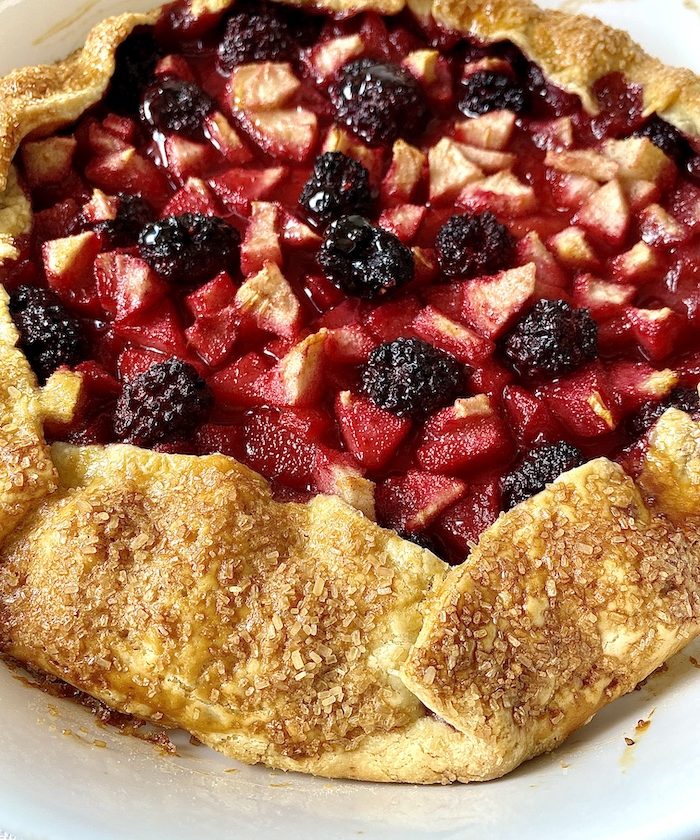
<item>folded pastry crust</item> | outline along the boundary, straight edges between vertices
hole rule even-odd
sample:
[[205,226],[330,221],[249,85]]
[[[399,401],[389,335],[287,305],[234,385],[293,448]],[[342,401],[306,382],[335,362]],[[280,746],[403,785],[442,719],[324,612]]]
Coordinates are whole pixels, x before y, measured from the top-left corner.
[[[631,689],[700,631],[700,427],[679,410],[668,410],[653,430],[637,482],[605,458],[589,462],[499,518],[462,566],[451,569],[435,556],[375,524],[337,498],[319,496],[307,504],[277,503],[262,478],[230,458],[163,455],[128,446],[80,447],[44,443],[43,423],[70,418],[80,378],[59,372],[40,390],[17,342],[4,291],[0,292],[0,647],[9,655],[44,669],[116,708],[165,725],[183,727],[214,748],[242,761],[336,777],[427,783],[492,779],[557,744],[609,701]],[[525,1],[439,0],[413,3],[414,11],[486,40],[511,38],[559,85],[580,94],[593,109],[592,82],[618,68],[644,86],[645,106],[689,132],[700,124],[700,82],[692,73],[666,68],[643,53],[627,36],[593,20],[542,11]],[[1,258],[12,258],[12,241],[30,222],[30,211],[9,165],[18,144],[29,132],[47,133],[75,118],[103,95],[112,70],[114,49],[134,26],[155,20],[156,14],[115,17],[94,29],[82,50],[57,65],[19,70],[0,82],[0,174],[8,183],[0,209]],[[398,12],[403,0],[354,0],[352,7]],[[344,11],[344,0],[308,4]],[[224,8],[229,3],[209,0],[199,8]]]

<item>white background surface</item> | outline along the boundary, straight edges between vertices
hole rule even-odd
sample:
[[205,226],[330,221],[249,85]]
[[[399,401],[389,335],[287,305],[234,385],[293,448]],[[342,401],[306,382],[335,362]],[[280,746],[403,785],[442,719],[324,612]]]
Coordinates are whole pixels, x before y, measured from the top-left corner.
[[[653,677],[645,687],[609,707],[557,752],[529,763],[503,780],[479,785],[427,788],[327,781],[243,767],[183,739],[178,756],[162,756],[154,746],[97,726],[92,716],[72,704],[55,700],[27,687],[0,666],[0,830],[20,840],[236,840],[370,838],[385,840],[467,840],[533,840],[543,838],[574,840],[699,840],[698,787],[700,783],[700,673],[689,657],[700,659],[700,643],[673,659],[667,672]],[[23,63],[59,58],[82,42],[88,27],[112,12],[148,8],[151,1],[0,0],[0,73]],[[610,0],[575,4],[574,10],[595,14],[632,32],[648,50],[669,62],[700,69],[700,13],[692,0]],[[651,726],[642,734],[634,733],[637,721],[651,716]],[[635,739],[635,746],[626,746],[625,736]],[[553,0],[543,5],[563,5]]]

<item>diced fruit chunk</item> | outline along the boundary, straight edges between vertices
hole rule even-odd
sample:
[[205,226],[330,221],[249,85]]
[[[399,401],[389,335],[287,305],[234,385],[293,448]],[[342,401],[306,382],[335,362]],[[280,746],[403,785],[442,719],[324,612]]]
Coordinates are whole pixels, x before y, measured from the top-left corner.
[[653,249],[646,243],[642,241],[635,244],[630,250],[619,255],[612,260],[611,265],[614,274],[617,278],[633,283],[639,283],[651,278],[658,269],[658,259]]
[[426,167],[427,157],[422,151],[400,139],[394,143],[391,163],[381,185],[381,195],[385,203],[398,204],[410,202],[416,188],[421,181]]
[[630,218],[628,204],[618,179],[614,179],[601,187],[586,200],[574,218],[575,223],[580,225],[594,236],[613,246],[619,246],[623,244],[629,225]]
[[461,144],[447,138],[443,138],[429,150],[428,155],[430,190],[430,202],[435,203],[444,203],[452,201],[461,191],[468,184],[481,181],[483,177],[483,171],[465,155]]
[[276,264],[272,262],[266,262],[258,273],[246,280],[236,293],[235,302],[242,314],[252,317],[260,329],[267,330],[285,338],[293,338],[298,331],[301,311],[299,302],[290,285]]
[[242,164],[252,160],[252,154],[236,131],[225,116],[219,112],[213,112],[204,120],[204,132],[212,144],[230,164]]
[[73,158],[78,142],[72,137],[53,137],[43,140],[24,143],[21,148],[21,154],[28,183],[33,187],[52,185],[66,180],[71,172]]
[[547,152],[545,159],[545,165],[563,173],[585,176],[600,182],[606,182],[616,177],[618,173],[619,167],[614,161],[592,150],[576,150],[572,151],[555,152],[551,151]]
[[412,469],[406,475],[389,478],[377,487],[376,498],[379,521],[402,531],[415,532],[423,530],[445,510],[457,501],[464,493],[466,489],[464,482],[443,476],[438,476]]
[[317,117],[311,110],[300,107],[265,111],[242,111],[238,113],[239,122],[262,150],[280,160],[303,162],[309,155],[317,137]]
[[268,202],[253,201],[251,205],[251,213],[240,250],[241,270],[247,275],[260,271],[266,262],[282,265],[282,254],[279,241],[279,222],[280,214],[278,205]]
[[259,403],[258,395],[255,389],[255,384],[268,369],[269,365],[260,354],[252,352],[245,355],[232,364],[208,379],[208,384],[216,400],[221,401],[224,405],[235,406],[255,405]]
[[609,139],[603,144],[602,152],[608,159],[616,164],[619,177],[624,180],[640,179],[653,182],[666,181],[673,175],[673,167],[671,161],[661,149],[645,137],[633,137],[620,140]]
[[501,496],[498,477],[469,482],[464,496],[455,504],[443,513],[436,524],[439,537],[457,554],[459,560],[464,559],[486,529],[496,521],[501,510]]
[[224,308],[233,304],[236,291],[236,287],[227,272],[222,272],[215,277],[188,295],[185,300],[187,307],[195,317],[214,314]]
[[386,467],[411,429],[411,421],[376,407],[370,400],[347,391],[343,391],[337,396],[335,410],[343,440],[348,450],[364,468],[370,471],[380,470]]
[[277,63],[266,61],[240,65],[233,70],[229,83],[229,90],[232,107],[247,110],[274,110],[286,104],[300,88],[301,83],[293,72],[290,64],[282,62]]
[[166,138],[164,145],[165,153],[169,169],[183,181],[192,176],[204,176],[213,169],[217,162],[218,156],[210,144],[198,142],[174,135]]
[[552,442],[561,438],[562,432],[561,427],[552,415],[545,402],[521,386],[517,385],[507,385],[503,392],[503,403],[509,418],[511,427],[520,443],[527,446],[537,442]]
[[404,243],[410,243],[417,234],[426,212],[426,207],[419,205],[403,204],[383,211],[378,220],[378,225],[396,236]]
[[346,36],[334,38],[322,42],[315,46],[310,55],[310,63],[317,79],[322,81],[330,78],[345,64],[353,58],[360,56],[364,50],[364,44],[360,35],[353,34]]
[[612,388],[602,365],[597,361],[582,369],[542,388],[543,395],[549,407],[566,428],[579,437],[590,438],[609,433],[617,427],[620,417],[620,411]]
[[478,364],[492,355],[494,348],[492,343],[465,325],[456,322],[446,317],[433,307],[429,306],[421,310],[414,319],[412,327],[415,334],[438,348],[451,354],[461,361],[470,364]]
[[678,375],[670,369],[658,370],[645,363],[620,361],[610,363],[608,367],[608,374],[613,388],[620,400],[622,410],[626,413],[638,409],[641,405],[650,400],[660,400],[668,394],[678,383]]
[[319,395],[323,384],[322,376],[323,348],[328,335],[327,330],[321,330],[297,344],[271,369],[267,372],[254,384],[262,403],[270,403],[274,405],[305,406],[314,404]]
[[110,252],[97,256],[94,267],[98,295],[104,311],[119,321],[127,321],[142,312],[156,305],[167,296],[167,286],[144,261],[130,255],[117,252]]
[[99,314],[100,306],[96,292],[94,275],[92,270],[94,261],[101,249],[100,238],[94,232],[86,232],[76,235],[48,241],[43,244],[42,249],[43,266],[49,286],[66,302],[84,309],[91,314]]
[[350,456],[345,453],[335,451],[326,447],[318,447],[313,470],[313,479],[317,489],[321,492],[337,496],[354,508],[360,511],[371,520],[375,520],[375,486],[373,482],[363,476]]
[[536,287],[536,267],[532,262],[527,265],[501,272],[493,276],[477,278],[464,284],[464,319],[482,335],[493,340],[502,335],[517,318],[532,298]]
[[613,317],[623,312],[627,304],[631,303],[636,295],[637,290],[634,285],[604,281],[587,274],[582,274],[575,279],[573,300],[577,308],[588,308],[594,316],[601,319]]
[[652,204],[642,210],[640,214],[640,228],[642,240],[649,245],[659,245],[670,246],[685,241],[689,238],[689,231],[671,216],[658,204]]
[[211,186],[227,208],[235,212],[244,213],[248,210],[251,201],[267,198],[287,174],[286,167],[273,167],[265,169],[232,169],[210,180]]
[[192,325],[184,330],[189,344],[210,367],[218,367],[229,357],[236,341],[239,318],[237,311],[233,306],[227,306],[216,312],[199,316]]
[[531,212],[537,207],[537,200],[534,190],[530,185],[522,183],[516,176],[509,172],[500,172],[482,180],[467,184],[460,194],[457,200],[458,205],[473,211],[491,210],[498,215],[522,216]]
[[557,258],[566,265],[575,269],[594,269],[598,264],[598,257],[586,238],[585,232],[576,226],[571,226],[550,237],[549,244]]
[[152,161],[136,152],[134,148],[129,147],[125,150],[111,153],[101,157],[94,158],[85,168],[85,174],[92,183],[110,193],[124,192],[141,195],[147,202],[157,207],[161,206],[170,192],[165,177]]
[[494,466],[509,456],[512,450],[511,440],[503,421],[493,408],[488,397],[482,394],[476,397],[457,400],[454,406],[440,411],[425,424],[424,431],[416,453],[417,459],[422,468],[436,473],[454,475]]
[[497,110],[475,118],[457,122],[455,126],[455,136],[459,141],[486,149],[501,151],[508,146],[515,126],[516,116],[514,112],[507,110]]
[[189,178],[184,185],[168,202],[163,209],[161,215],[163,217],[188,213],[199,213],[212,216],[219,215],[218,202],[205,182],[198,178]]
[[631,307],[627,310],[627,317],[631,325],[632,334],[650,359],[656,361],[666,358],[676,346],[684,327],[684,320],[682,316],[667,307],[656,309],[642,309]]

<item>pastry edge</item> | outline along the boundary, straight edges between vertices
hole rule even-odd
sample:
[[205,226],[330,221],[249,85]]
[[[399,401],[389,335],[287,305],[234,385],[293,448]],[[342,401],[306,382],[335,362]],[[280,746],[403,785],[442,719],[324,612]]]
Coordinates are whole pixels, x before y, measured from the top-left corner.
[[[525,0],[509,3],[501,0],[488,4],[491,19],[478,14],[484,3],[436,0],[432,10],[439,21],[489,40],[511,38],[561,86],[581,95],[587,105],[592,107],[591,85],[597,78],[614,69],[624,69],[631,80],[644,84],[646,111],[656,111],[683,130],[696,133],[700,124],[700,83],[692,72],[667,68],[648,56],[628,36],[591,19],[540,10]],[[566,731],[556,731],[535,746],[528,743],[504,757],[487,748],[485,758],[480,757],[480,743],[458,729],[463,724],[456,715],[452,725],[428,713],[400,730],[367,736],[350,752],[330,751],[316,758],[292,759],[245,735],[196,733],[205,743],[249,763],[263,762],[279,768],[341,778],[428,783],[485,779],[500,776],[531,756],[554,747],[613,697],[601,695]],[[84,49],[55,65],[19,70],[0,80],[0,99],[3,103],[0,121],[0,177],[6,178],[18,144],[28,133],[44,133],[74,119],[103,95],[113,68],[114,50],[135,26],[154,22],[156,12],[145,15],[122,15],[99,24],[89,35]],[[700,631],[698,623],[686,625],[634,675],[638,682]],[[403,682],[430,708],[438,705],[420,677],[407,666],[402,673]],[[403,6],[399,0],[367,1],[362,6],[392,13]],[[658,475],[642,477],[642,487],[673,493]],[[53,415],[37,399],[31,414],[39,424]],[[342,10],[344,2],[330,1],[304,4]],[[47,493],[54,486],[55,473],[48,462]],[[207,8],[224,9],[230,3],[210,0]],[[583,54],[592,59],[582,67],[572,59]],[[430,10],[429,4],[414,3],[410,3],[418,12]],[[40,439],[38,461],[43,463],[46,447]],[[129,711],[129,705],[112,701],[113,706]],[[546,44],[558,37],[557,50]],[[700,507],[691,506],[684,514],[697,512]],[[26,511],[8,527],[14,528]],[[620,694],[634,686],[621,686]],[[536,497],[523,505],[538,503]],[[89,693],[91,686],[78,685]],[[65,89],[71,91],[66,102]]]

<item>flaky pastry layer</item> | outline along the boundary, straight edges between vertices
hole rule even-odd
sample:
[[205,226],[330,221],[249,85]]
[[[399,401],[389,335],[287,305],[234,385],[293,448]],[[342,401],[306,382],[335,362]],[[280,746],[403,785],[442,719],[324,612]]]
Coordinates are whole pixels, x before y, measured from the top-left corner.
[[[553,748],[610,700],[629,690],[700,631],[700,427],[673,409],[658,422],[636,484],[609,460],[598,459],[564,475],[545,491],[498,518],[466,562],[452,570],[430,553],[379,527],[338,499],[320,496],[306,504],[277,504],[263,479],[230,458],[163,455],[128,446],[82,447],[44,443],[43,423],[69,418],[79,385],[78,377],[59,372],[40,390],[20,350],[3,291],[0,302],[0,643],[4,652],[59,677],[119,710],[193,732],[200,740],[242,761],[336,777],[428,783],[498,778],[527,758]],[[591,110],[593,82],[613,69],[644,85],[645,107],[692,133],[700,123],[700,82],[691,72],[662,67],[627,37],[594,20],[538,9],[527,1],[410,0],[414,12],[486,41],[510,38],[562,88],[578,93]],[[18,70],[0,82],[0,175],[8,184],[0,210],[0,258],[12,258],[12,239],[30,224],[30,212],[9,166],[21,138],[69,123],[102,97],[113,69],[114,51],[134,26],[154,22],[157,13],[116,17],[95,27],[82,50],[56,65]],[[361,0],[351,7],[400,12],[404,0]],[[345,0],[318,1],[309,5],[345,11]],[[208,0],[199,9],[223,9],[230,3]]]

